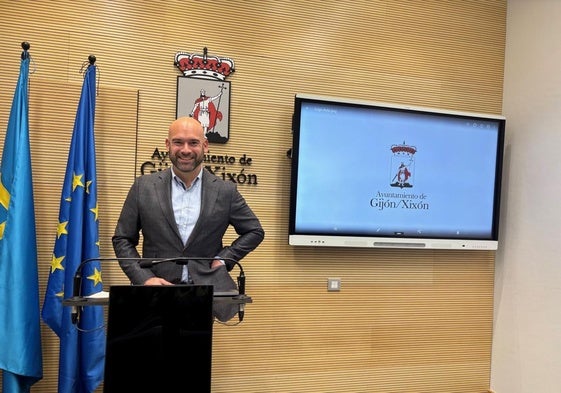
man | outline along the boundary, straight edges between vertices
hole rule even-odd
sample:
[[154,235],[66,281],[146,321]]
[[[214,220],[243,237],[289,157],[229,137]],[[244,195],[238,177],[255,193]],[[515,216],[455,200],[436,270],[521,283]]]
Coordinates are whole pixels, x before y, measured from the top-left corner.
[[[224,181],[203,168],[204,154],[208,152],[208,144],[202,125],[192,117],[181,117],[171,123],[165,143],[172,163],[171,168],[137,178],[131,188],[124,203],[112,240],[116,258],[141,258],[137,248],[142,233],[142,258],[161,258],[190,257],[188,265],[179,265],[172,262],[156,264],[149,268],[142,268],[136,260],[123,259],[118,262],[133,285],[167,285],[191,283],[205,285],[214,285],[214,292],[236,290],[236,285],[229,273],[236,264],[229,259],[239,261],[260,244],[264,237],[264,231],[259,221],[233,183]],[[222,239],[229,225],[233,226],[239,237],[228,246],[224,246]],[[215,310],[217,318],[224,321],[234,316],[237,309],[231,306],[228,310]]]

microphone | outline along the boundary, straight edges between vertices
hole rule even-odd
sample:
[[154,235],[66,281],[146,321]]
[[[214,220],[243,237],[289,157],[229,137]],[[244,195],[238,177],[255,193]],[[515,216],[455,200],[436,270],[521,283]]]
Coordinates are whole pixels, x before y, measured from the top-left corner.
[[[190,260],[207,260],[205,261],[221,260],[231,262],[238,266],[240,272],[237,278],[238,292],[238,296],[241,298],[245,297],[245,274],[242,265],[237,260],[218,256],[214,258],[206,257],[177,257],[149,260],[151,259],[144,259],[139,262],[140,267],[144,268],[148,268],[160,263],[173,262],[180,265],[187,265]],[[239,302],[238,318],[239,322],[243,321],[245,309],[245,302]]]
[[[244,270],[240,270],[240,274],[237,278],[238,289],[239,295],[244,296],[245,296],[245,275],[243,271]],[[245,307],[245,303],[242,302],[239,304],[238,317],[239,322],[242,322],[244,317]]]
[[139,266],[142,268],[149,268],[155,265],[162,263],[172,262],[181,265],[188,265],[190,260],[199,260],[208,261],[221,260],[233,263],[239,268],[240,272],[238,279],[238,288],[241,280],[243,288],[239,289],[239,294],[245,294],[245,278],[244,271],[242,265],[236,260],[231,258],[216,256],[218,257],[182,257],[160,258],[153,259],[147,258],[115,258],[118,259],[132,259],[139,260]]
[[213,260],[216,258],[203,258],[195,257],[197,258],[177,257],[173,257],[169,258],[156,259],[146,258],[140,258],[139,265],[142,268],[149,268],[160,263],[173,262],[179,265],[187,265],[189,260],[192,259],[209,260]]
[[[221,257],[212,258],[206,257],[182,257],[160,258],[125,257],[121,258],[89,258],[82,261],[76,270],[73,281],[73,299],[79,299],[81,295],[82,273],[83,267],[87,264],[94,261],[110,261],[131,260],[138,261],[140,268],[149,268],[160,263],[172,262],[181,265],[187,265],[190,260],[203,260],[212,261],[216,259],[230,262],[238,266],[240,272],[237,278],[238,290],[238,296],[242,298],[245,297],[245,276],[243,266],[236,260],[231,258]],[[77,324],[80,317],[82,306],[72,305],[71,314],[71,319],[73,324]],[[239,307],[238,318],[241,323],[244,317],[245,306],[245,302],[240,302]]]
[[[78,271],[74,277],[73,282],[73,298],[78,298],[80,297],[82,277],[81,276],[81,269],[79,265]],[[77,324],[81,311],[81,307],[72,304],[71,311],[71,320],[72,324]]]

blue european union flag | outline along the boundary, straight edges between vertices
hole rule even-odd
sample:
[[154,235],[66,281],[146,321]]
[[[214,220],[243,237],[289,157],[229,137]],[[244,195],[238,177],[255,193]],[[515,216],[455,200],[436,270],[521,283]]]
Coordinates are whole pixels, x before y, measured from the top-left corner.
[[29,55],[26,49],[22,55],[19,78],[15,91],[8,124],[0,169],[0,367],[3,371],[2,392],[7,393],[29,392],[32,385],[43,377],[42,356],[40,328],[36,230],[35,221],[30,153],[28,111],[28,91]]
[[[78,323],[74,324],[71,319],[71,308],[62,304],[63,299],[67,299],[73,296],[73,281],[76,271],[84,260],[99,258],[99,232],[94,124],[96,96],[96,67],[92,61],[85,72],[84,81],[76,116],[62,191],[56,237],[42,313],[43,320],[60,337],[59,393],[74,393],[93,392],[103,379],[105,352],[105,339],[103,310],[101,306],[91,306],[83,307]],[[103,290],[100,262],[95,260],[82,266],[82,287],[79,292],[83,297]]]

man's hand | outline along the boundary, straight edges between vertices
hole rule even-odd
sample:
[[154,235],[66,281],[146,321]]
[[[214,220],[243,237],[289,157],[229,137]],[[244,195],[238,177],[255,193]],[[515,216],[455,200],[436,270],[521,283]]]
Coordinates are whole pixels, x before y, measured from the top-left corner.
[[173,285],[172,283],[162,278],[158,277],[152,277],[150,278],[144,282],[144,285]]
[[210,269],[216,269],[220,267],[225,265],[223,261],[218,259],[214,259],[216,260],[213,260],[210,267],[212,268]]

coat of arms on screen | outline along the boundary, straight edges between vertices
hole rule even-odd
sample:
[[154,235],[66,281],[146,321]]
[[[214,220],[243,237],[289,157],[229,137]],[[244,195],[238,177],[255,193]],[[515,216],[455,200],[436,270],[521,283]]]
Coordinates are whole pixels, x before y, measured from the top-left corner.
[[178,77],[177,86],[176,117],[187,116],[194,117],[202,124],[209,142],[216,143],[226,143],[229,139],[230,86],[230,82],[224,80],[235,71],[233,60],[225,57],[209,56],[205,47],[202,54],[180,52],[176,53],[174,63],[184,75]]
[[414,156],[417,151],[416,147],[408,145],[407,146],[404,141],[403,144],[391,146],[392,155],[391,160],[391,169],[390,178],[391,176],[390,187],[409,188],[413,187],[415,168],[415,158]]

